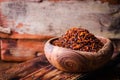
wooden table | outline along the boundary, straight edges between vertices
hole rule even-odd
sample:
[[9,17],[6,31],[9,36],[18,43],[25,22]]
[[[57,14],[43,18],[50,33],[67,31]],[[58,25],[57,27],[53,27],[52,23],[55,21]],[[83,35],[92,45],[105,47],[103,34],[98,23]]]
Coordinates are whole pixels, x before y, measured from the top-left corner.
[[49,63],[44,55],[45,54],[40,55],[40,56],[33,59],[29,60],[25,62],[10,62],[0,61],[0,80],[120,80],[120,51],[116,51],[116,53],[115,51],[112,59],[111,57],[111,61],[102,68],[99,69],[93,72],[85,73],[70,73],[64,72],[59,70],[54,67]]

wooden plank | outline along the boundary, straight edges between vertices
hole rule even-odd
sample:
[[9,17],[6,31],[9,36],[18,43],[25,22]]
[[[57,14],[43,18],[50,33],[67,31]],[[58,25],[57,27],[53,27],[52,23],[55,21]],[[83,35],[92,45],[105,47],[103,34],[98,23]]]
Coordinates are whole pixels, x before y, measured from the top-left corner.
[[31,34],[20,34],[13,32],[11,34],[7,34],[0,32],[0,38],[14,39],[32,39],[43,40],[47,40],[55,36],[42,35],[38,34],[40,35],[35,34],[37,35]]
[[[49,63],[48,62],[44,55],[41,55],[41,56],[25,62],[16,64],[16,65],[10,67],[0,71],[0,80],[17,80],[15,79],[20,80],[71,80],[82,79],[83,77],[85,78],[89,76],[87,75],[92,75],[99,74],[99,72],[101,73],[100,71],[104,70],[104,72],[107,70],[112,69],[114,65],[115,66],[120,61],[119,57],[120,55],[117,53],[115,53],[111,60],[111,62],[104,67],[100,69],[95,71],[96,72],[84,73],[85,74],[81,73],[70,73],[64,72],[59,70],[54,67]],[[117,63],[116,61],[117,59]]]
[[16,39],[1,39],[1,59],[5,61],[25,61],[29,59],[31,59],[40,55],[41,54],[43,54],[44,50],[43,52],[44,48],[44,45],[47,40],[41,41],[43,40],[34,40],[24,39],[20,40]]
[[68,80],[66,79],[70,80],[68,79],[73,80],[77,78],[77,77],[81,75],[82,74],[77,74],[64,72],[57,69],[50,64],[49,64],[44,55],[41,55],[41,56],[34,59],[30,60],[29,61],[18,64],[10,68],[5,70],[1,70],[0,73],[0,80],[7,80],[12,79],[12,80],[16,79],[20,80],[18,79],[23,80],[39,80],[37,79],[42,80],[57,80],[55,79],[60,80],[62,79],[63,80]]
[[[40,34],[47,35],[51,35],[58,36],[62,35],[65,31],[74,26],[79,27],[85,28],[89,30],[92,33],[96,35],[111,38],[120,38],[120,33],[119,24],[120,16],[119,5],[110,5],[102,3],[99,2],[94,0],[90,1],[83,0],[77,1],[79,0],[72,0],[66,1],[68,0],[63,1],[59,0],[45,0],[40,3],[34,2],[34,1],[39,1],[37,0],[30,0],[31,1],[33,1],[33,2],[28,2],[30,1],[28,0],[19,0],[15,1],[1,2],[1,12],[2,16],[6,16],[5,19],[6,20],[2,19],[2,23],[3,21],[8,24],[8,26],[6,26],[11,28],[13,32],[16,32],[22,35],[23,35],[24,38],[27,38],[26,36],[27,34],[29,37],[28,38],[39,38],[37,37],[31,36],[29,35],[32,34],[38,35],[36,34],[42,35]],[[120,1],[116,0],[100,0],[103,2],[116,3],[120,3]],[[9,38],[15,38],[16,35],[19,37],[17,38],[21,38],[23,37],[17,34],[14,35],[15,36],[7,35],[6,37],[9,36],[11,37]],[[5,37],[5,36],[2,36],[4,34],[2,34],[1,37]]]
[[28,61],[23,63],[21,63],[12,67],[12,68],[5,70],[0,71],[0,80],[5,80],[14,79],[18,79],[22,77],[24,77],[29,74],[37,70],[38,69],[48,65],[48,63],[44,55],[41,55],[41,56]]

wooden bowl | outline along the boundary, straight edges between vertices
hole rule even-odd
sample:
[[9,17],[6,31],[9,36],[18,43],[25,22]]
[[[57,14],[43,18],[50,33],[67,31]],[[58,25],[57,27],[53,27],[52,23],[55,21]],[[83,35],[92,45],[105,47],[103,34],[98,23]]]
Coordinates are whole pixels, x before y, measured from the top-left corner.
[[112,43],[109,39],[101,37],[96,37],[99,39],[104,43],[104,46],[97,52],[87,52],[83,51],[75,50],[70,49],[57,46],[53,45],[52,42],[53,41],[59,39],[57,38],[53,38],[47,41],[44,48],[45,54],[46,57],[51,64],[57,68],[63,71],[70,72],[87,72],[95,70],[101,67],[105,64],[110,60],[114,50]]

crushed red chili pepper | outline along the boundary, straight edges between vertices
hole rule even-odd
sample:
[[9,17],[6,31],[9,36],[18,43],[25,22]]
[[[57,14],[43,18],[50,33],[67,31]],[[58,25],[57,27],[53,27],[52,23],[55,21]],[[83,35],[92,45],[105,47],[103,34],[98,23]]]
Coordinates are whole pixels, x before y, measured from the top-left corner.
[[90,52],[96,52],[103,47],[104,44],[96,37],[91,33],[87,30],[82,28],[74,28],[76,27],[69,29],[67,32],[58,39],[52,42],[53,45],[62,47],[69,48],[75,50],[85,51]]

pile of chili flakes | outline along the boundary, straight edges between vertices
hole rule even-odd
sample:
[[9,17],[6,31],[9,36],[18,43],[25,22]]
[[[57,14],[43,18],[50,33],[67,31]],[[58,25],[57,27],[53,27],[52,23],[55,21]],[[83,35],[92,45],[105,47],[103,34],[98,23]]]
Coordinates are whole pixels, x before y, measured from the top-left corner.
[[104,45],[100,40],[87,30],[82,28],[78,28],[74,27],[74,28],[69,29],[67,32],[58,39],[52,42],[53,45],[61,47],[68,48],[75,50],[85,51],[90,52],[95,52],[99,51],[99,48],[100,50],[103,46]]

